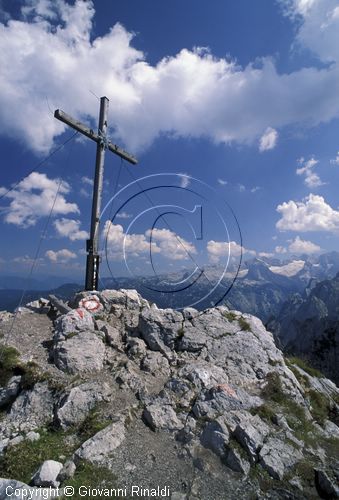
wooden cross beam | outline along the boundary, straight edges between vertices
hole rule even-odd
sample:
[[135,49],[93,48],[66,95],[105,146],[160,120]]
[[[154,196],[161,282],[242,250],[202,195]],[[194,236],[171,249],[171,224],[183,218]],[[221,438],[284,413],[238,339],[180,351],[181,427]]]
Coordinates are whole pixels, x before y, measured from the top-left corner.
[[93,193],[91,223],[90,238],[87,242],[87,257],[85,287],[86,290],[98,290],[100,256],[98,254],[100,214],[103,184],[104,162],[105,150],[107,149],[130,163],[137,164],[137,159],[107,139],[107,123],[108,107],[109,101],[107,97],[101,97],[100,102],[100,109],[98,130],[98,134],[85,125],[71,117],[59,109],[55,111],[54,116],[58,119],[97,143],[96,160]]

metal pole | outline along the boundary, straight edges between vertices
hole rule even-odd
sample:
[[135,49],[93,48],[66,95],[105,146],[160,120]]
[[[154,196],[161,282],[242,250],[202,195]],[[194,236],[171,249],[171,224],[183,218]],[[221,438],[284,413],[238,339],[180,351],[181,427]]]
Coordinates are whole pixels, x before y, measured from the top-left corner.
[[[86,275],[85,290],[98,290],[99,266],[100,258],[98,254],[99,230],[99,223],[101,204],[103,181],[105,146],[104,140],[97,144],[96,160],[92,207],[91,223],[90,238],[87,242],[87,252]],[[100,102],[99,129],[97,133],[106,139],[107,125],[107,117],[109,100],[105,97],[101,97]]]

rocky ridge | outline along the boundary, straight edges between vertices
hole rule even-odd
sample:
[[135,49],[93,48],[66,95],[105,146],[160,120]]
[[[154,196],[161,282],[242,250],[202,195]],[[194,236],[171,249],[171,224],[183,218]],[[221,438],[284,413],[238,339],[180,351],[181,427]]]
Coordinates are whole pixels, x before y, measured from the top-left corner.
[[[21,481],[43,487],[74,484],[93,473],[94,483],[100,482],[100,470],[108,471],[101,482],[107,484],[107,473],[113,474],[111,481],[128,489],[135,483],[145,487],[168,486],[172,499],[267,498],[337,498],[339,494],[337,449],[339,442],[339,391],[332,381],[311,375],[295,364],[286,361],[269,333],[258,318],[221,306],[200,313],[191,308],[180,311],[158,308],[144,299],[134,290],[105,290],[97,293],[80,292],[66,305],[51,299],[36,301],[19,310],[13,323],[13,314],[0,312],[0,331],[3,336],[0,358],[2,370],[0,396],[1,417],[0,430],[1,474],[6,477],[0,485],[0,498],[7,498],[4,486],[10,481]],[[18,456],[24,463],[18,466]]]

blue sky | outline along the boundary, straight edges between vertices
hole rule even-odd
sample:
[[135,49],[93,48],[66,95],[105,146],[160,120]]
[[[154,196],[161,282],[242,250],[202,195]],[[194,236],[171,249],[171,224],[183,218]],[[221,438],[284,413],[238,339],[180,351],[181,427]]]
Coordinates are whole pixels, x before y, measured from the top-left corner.
[[[226,202],[235,213],[241,229],[245,257],[269,255],[281,258],[338,249],[339,199],[337,192],[339,176],[339,65],[339,5],[335,0],[279,0],[268,2],[245,0],[216,0],[211,4],[198,0],[159,2],[155,0],[131,1],[2,0],[0,21],[0,141],[2,165],[0,176],[0,221],[1,227],[0,272],[26,275],[54,203],[54,208],[39,253],[37,273],[82,276],[85,259],[84,251],[89,225],[95,144],[78,137],[40,166],[37,172],[25,177],[42,159],[71,136],[72,132],[54,119],[53,112],[57,107],[95,127],[99,108],[98,96],[106,95],[110,100],[110,138],[138,157],[139,166],[120,165],[120,158],[106,153],[104,205],[113,197],[116,182],[121,190],[135,178],[164,173],[181,174],[171,178],[175,187],[152,191],[152,200],[139,196],[110,224],[107,217],[132,189],[140,190],[139,183],[123,191],[102,216],[102,249],[107,235],[110,264],[115,274],[127,274],[125,258],[137,273],[150,272],[150,232],[153,213],[146,204],[174,205],[190,212],[199,203],[192,191],[203,182],[212,187],[203,193],[216,208]],[[229,240],[210,205],[203,207],[203,239],[195,238],[185,216],[172,213],[159,220],[153,231],[152,249],[155,267],[176,270],[193,264],[223,264],[228,255],[238,259],[240,241],[231,212],[224,206]],[[153,182],[168,181],[168,176],[140,180],[143,188]],[[135,219],[145,209],[149,217]],[[6,190],[23,179],[10,193]],[[103,275],[108,274],[103,263]]]

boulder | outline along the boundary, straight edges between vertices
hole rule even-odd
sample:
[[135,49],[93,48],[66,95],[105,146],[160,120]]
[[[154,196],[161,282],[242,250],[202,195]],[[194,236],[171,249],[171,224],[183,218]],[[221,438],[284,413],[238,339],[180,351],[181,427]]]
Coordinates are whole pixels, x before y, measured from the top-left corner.
[[219,417],[219,418],[206,424],[200,437],[201,444],[205,447],[210,449],[217,455],[221,458],[224,458],[227,452],[227,446],[229,442],[230,437],[228,429],[223,419]]
[[264,469],[266,469],[271,476],[275,479],[282,480],[287,469],[292,467],[303,458],[302,453],[295,447],[275,437],[270,437],[265,443],[259,453],[260,463]]
[[315,469],[315,476],[316,486],[323,499],[324,498],[328,498],[332,499],[339,498],[339,485],[335,483],[324,470],[320,469]]
[[141,363],[141,369],[145,371],[150,373],[155,376],[159,375],[163,375],[170,376],[170,369],[168,360],[159,352],[149,352],[143,359]]
[[60,369],[71,374],[99,371],[103,368],[105,353],[105,346],[103,343],[93,331],[82,331],[75,336],[67,339],[67,340],[58,342],[54,349],[54,358],[56,366]]
[[247,475],[249,472],[251,467],[249,462],[243,455],[236,447],[228,446],[226,452],[224,456],[224,462],[228,467],[234,471]]
[[123,351],[122,338],[120,330],[117,328],[112,326],[105,322],[101,320],[97,320],[96,323],[98,330],[104,333],[105,342],[112,347],[122,352]]
[[76,470],[76,466],[74,462],[72,460],[68,460],[64,465],[58,475],[57,480],[61,483],[68,479],[72,478],[74,475]]
[[61,396],[56,412],[56,418],[59,425],[64,429],[74,426],[83,422],[91,410],[100,402],[108,399],[112,392],[110,387],[106,382],[99,383],[95,381],[91,382],[87,382],[73,388],[67,393]]
[[115,449],[121,445],[125,438],[125,432],[124,419],[120,417],[118,420],[99,432],[82,444],[80,448],[75,453],[75,458],[79,460],[80,459],[88,461],[92,463],[98,463],[102,462],[113,453]]
[[6,479],[0,478],[0,500],[11,500],[15,499],[26,500],[40,500],[42,499],[47,500],[60,497],[62,492],[58,492],[52,488],[40,488],[29,486],[22,482],[11,479]]
[[149,404],[147,404],[143,412],[143,419],[152,430],[156,430],[175,431],[182,429],[184,425],[179,419],[175,411],[172,406],[164,401],[160,397]]
[[7,384],[8,385],[4,388],[0,388],[0,408],[3,408],[10,404],[15,398],[18,394],[20,389],[21,376],[14,376],[12,377],[11,377]]
[[251,462],[254,463],[257,461],[257,455],[260,449],[263,445],[265,437],[267,436],[270,430],[267,424],[263,422],[258,415],[253,415],[249,414],[243,416],[234,431],[234,437],[239,443],[247,452],[249,456]]
[[165,309],[163,310],[150,308],[142,310],[140,317],[138,328],[142,337],[145,341],[150,349],[155,351],[166,352],[168,348],[173,350],[175,345],[176,339],[180,336],[180,332],[182,325],[182,314],[171,309]]
[[57,479],[58,476],[63,467],[62,463],[52,460],[47,460],[42,464],[38,470],[33,476],[31,482],[36,486],[57,488],[60,483]]
[[84,331],[94,331],[94,321],[91,313],[83,308],[77,308],[59,317],[55,322],[55,341],[65,340],[66,338],[74,336],[77,332]]
[[53,419],[53,397],[52,393],[49,389],[47,383],[43,382],[44,383],[36,383],[32,390],[23,390],[12,405],[7,421],[10,427],[23,431],[29,432],[38,428],[45,424],[50,423]]

